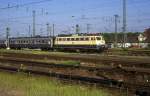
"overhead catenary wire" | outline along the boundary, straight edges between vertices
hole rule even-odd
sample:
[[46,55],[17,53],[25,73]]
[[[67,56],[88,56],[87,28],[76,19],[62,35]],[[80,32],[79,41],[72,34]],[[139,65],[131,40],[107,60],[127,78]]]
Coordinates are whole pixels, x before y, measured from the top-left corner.
[[[26,25],[30,25],[32,23],[22,22],[18,21],[14,20],[16,21],[12,21],[8,20],[10,21],[6,21],[10,23],[14,23]],[[45,26],[45,25],[41,23],[37,23],[34,25],[41,26]],[[1,20],[1,22],[2,22],[2,21]]]
[[[111,17],[104,16],[104,20],[103,21],[103,17],[93,17],[89,16],[88,18],[82,18],[78,17],[77,19],[79,20],[75,20],[81,23],[80,19],[81,20],[88,20],[84,22],[87,23],[87,21],[91,20],[95,20],[98,21],[98,19],[100,23],[104,23],[107,28],[109,27],[109,29],[111,25],[112,26],[114,21],[111,21]],[[42,15],[38,14],[36,14],[36,18],[37,16],[50,15],[65,14],[69,12],[65,10],[66,11],[63,10],[59,12],[55,12],[55,11],[51,13],[49,12],[51,11],[45,12],[43,14],[43,8],[42,11]],[[95,5],[92,9],[91,7],[89,8],[85,8],[85,11],[89,12],[87,13],[91,12],[95,12],[96,10],[93,9],[100,9],[106,7],[107,7],[107,6],[95,7]],[[19,4],[15,5],[11,6],[9,4],[9,8],[13,7],[11,8],[23,7],[32,5],[34,4],[28,4],[26,2],[24,6],[24,4],[20,4],[20,5]],[[32,18],[32,16],[23,16],[19,17],[15,17],[9,18],[9,20],[14,19],[19,19]],[[36,2],[38,3],[33,2],[28,2],[30,3],[40,4],[38,2],[41,2],[39,1]],[[48,1],[52,1],[50,0],[40,0],[46,2]],[[142,3],[146,3],[149,1],[147,0],[142,0],[146,2],[144,2]],[[139,1],[140,2],[135,2],[135,4],[139,4],[142,2]],[[19,24],[24,24],[22,23],[26,24],[25,23],[21,21]],[[142,20],[142,22],[148,21],[146,20]],[[86,13],[84,14],[80,14],[82,15],[86,15]],[[131,18],[132,21],[131,15],[129,18]],[[79,9],[81,8],[77,8],[75,9]],[[82,11],[84,10],[80,10],[78,11]],[[74,12],[73,10],[71,13]],[[108,7],[112,7],[110,6],[108,6]],[[94,21],[93,21],[94,23],[96,22]],[[132,0],[135,1],[137,0]],[[111,1],[110,4],[112,3]],[[133,4],[128,4],[131,5]],[[20,6],[16,6],[18,5],[19,5]],[[40,25],[43,26],[45,25]],[[7,6],[6,8],[8,8]],[[140,21],[141,23],[141,20]]]
[[[67,11],[60,11],[62,12],[49,13],[51,12],[46,12],[45,15],[50,15],[63,14],[67,13]],[[26,4],[21,4],[23,5],[27,5],[30,4],[28,5],[33,4],[36,3],[34,4],[40,3],[46,1],[44,2],[48,1],[52,1],[50,0],[44,0],[37,2],[33,2]],[[33,18],[30,16],[21,16],[23,17],[18,17],[8,18],[11,19],[16,19],[29,18]],[[94,17],[91,19],[98,19],[100,17]],[[15,5],[8,8],[13,8],[15,7],[13,6],[17,7],[17,5]],[[89,8],[87,9],[86,10],[94,9],[98,9],[96,8]],[[36,16],[43,16],[43,14],[39,15]],[[42,9],[42,14],[43,12],[43,7]],[[87,19],[85,18],[84,18],[83,19]],[[141,3],[140,1],[139,3]],[[146,3],[145,1],[144,3]],[[7,8],[9,7],[5,7]],[[81,19],[83,18],[79,18]],[[133,0],[133,1],[134,1],[135,0]],[[110,1],[110,3],[111,3],[111,2]],[[138,4],[138,3],[137,2],[137,4]],[[130,4],[129,3],[129,5],[130,5]],[[132,5],[132,4],[131,3],[131,5]],[[20,4],[20,6],[21,6],[21,5]],[[109,6],[108,5],[108,7],[109,7]],[[101,8],[101,7],[100,6],[100,8]],[[73,11],[72,10],[72,12],[73,12]],[[93,12],[93,11],[92,10],[92,12]],[[88,19],[89,19],[89,18],[88,17]]]
[[27,3],[14,5],[10,6],[9,4],[7,7],[0,8],[0,10],[8,9],[13,8],[23,7],[26,6],[33,5],[41,3],[43,3],[48,2],[53,0],[42,0],[40,1],[39,1]]

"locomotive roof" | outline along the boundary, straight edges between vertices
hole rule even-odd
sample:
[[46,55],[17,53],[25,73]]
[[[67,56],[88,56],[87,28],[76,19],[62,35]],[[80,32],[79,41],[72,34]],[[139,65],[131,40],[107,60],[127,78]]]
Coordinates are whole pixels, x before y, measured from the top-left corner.
[[10,39],[23,39],[34,38],[32,39],[39,38],[51,38],[47,36],[36,36],[34,37],[13,37]]
[[66,37],[79,36],[101,36],[101,33],[94,33],[90,34],[84,33],[81,33],[77,34],[59,34],[58,37]]

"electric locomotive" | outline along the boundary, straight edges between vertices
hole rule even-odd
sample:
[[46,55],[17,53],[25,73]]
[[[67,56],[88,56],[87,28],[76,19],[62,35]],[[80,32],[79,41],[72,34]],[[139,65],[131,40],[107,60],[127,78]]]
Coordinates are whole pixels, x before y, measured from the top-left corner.
[[70,50],[80,50],[91,51],[89,50],[94,51],[102,51],[106,48],[105,43],[105,41],[102,35],[100,34],[76,34],[74,35],[60,35],[55,38],[55,40],[54,45],[55,49]]

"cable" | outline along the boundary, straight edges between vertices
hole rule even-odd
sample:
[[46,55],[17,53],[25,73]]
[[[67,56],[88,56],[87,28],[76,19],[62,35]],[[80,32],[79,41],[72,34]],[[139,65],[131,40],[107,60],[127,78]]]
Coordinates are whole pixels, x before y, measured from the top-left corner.
[[[28,18],[32,18],[32,16],[22,16],[18,17],[6,18],[7,20],[18,19],[23,19]],[[41,14],[36,14],[36,17],[40,16],[44,16]],[[0,21],[5,21],[3,20],[5,19],[1,20]]]
[[[22,22],[18,21],[6,21],[12,23],[16,23],[26,25],[31,25],[31,23]],[[43,24],[38,23],[38,24],[35,25],[42,26],[46,26]]]
[[53,1],[51,0],[43,0],[35,2],[25,3],[23,4],[10,6],[8,4],[8,7],[0,8],[1,10],[13,8],[24,7],[24,6],[33,5],[46,2]]

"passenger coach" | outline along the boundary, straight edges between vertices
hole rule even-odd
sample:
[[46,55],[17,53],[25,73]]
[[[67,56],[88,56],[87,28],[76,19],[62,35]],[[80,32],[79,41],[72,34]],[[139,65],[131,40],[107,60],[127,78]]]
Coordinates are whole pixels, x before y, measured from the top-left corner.
[[0,40],[0,48],[6,48],[5,40]]
[[37,36],[35,37],[22,37],[14,38],[10,38],[10,42],[9,40],[10,44],[10,48],[17,49],[25,48],[34,49],[38,49],[47,50],[52,49],[53,45],[53,43],[52,38],[48,37],[43,37]]

